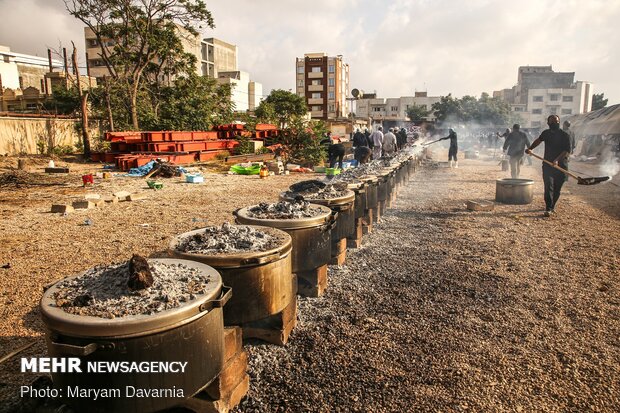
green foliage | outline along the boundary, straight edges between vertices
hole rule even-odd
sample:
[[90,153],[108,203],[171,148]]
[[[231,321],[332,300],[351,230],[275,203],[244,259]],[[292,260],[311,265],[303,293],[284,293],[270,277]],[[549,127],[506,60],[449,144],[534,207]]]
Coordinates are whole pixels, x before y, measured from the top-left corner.
[[239,144],[235,149],[235,154],[240,155],[249,154],[253,154],[254,152],[254,146],[250,138],[246,136],[242,136],[238,135],[235,139],[239,142]]
[[51,154],[59,156],[66,155],[74,153],[74,147],[71,145],[57,145],[51,149]]
[[604,93],[599,93],[601,94],[593,94],[592,101],[592,105],[591,110],[594,110],[601,109],[607,106],[608,101],[609,100],[604,98]]
[[[123,100],[126,107],[132,128],[139,129],[143,117],[149,120],[153,117],[157,118],[157,112],[145,111],[138,106],[149,80],[158,85],[162,78],[169,79],[171,75],[189,74],[195,71],[196,58],[183,51],[182,38],[194,42],[198,33],[194,26],[204,24],[213,29],[215,23],[203,0],[66,0],[65,4],[67,11],[94,32],[99,46],[101,59],[109,71],[113,88],[122,89],[124,93],[116,96]],[[118,126],[124,123],[122,119]]]
[[431,111],[426,109],[422,106],[414,104],[414,105],[407,108],[406,113],[408,118],[413,122],[419,122],[425,120],[430,115]]
[[255,112],[258,119],[263,122],[272,123],[278,125],[282,128],[292,122],[295,118],[302,117],[307,113],[308,109],[303,97],[299,96],[294,93],[279,89],[270,91],[271,92],[259,105]]
[[80,98],[77,87],[66,88],[57,86],[55,86],[52,91],[52,95],[51,99],[44,101],[43,106],[44,110],[58,114],[65,115],[73,115],[80,112]]
[[442,96],[440,102],[435,103],[432,108],[436,117],[439,122],[446,122],[467,123],[474,122],[483,125],[493,126],[498,125],[505,125],[518,118],[512,114],[509,104],[499,98],[491,97],[484,92],[478,100],[472,96],[465,96],[459,99],[454,97],[450,94],[447,96]]
[[301,118],[297,117],[292,119],[289,125],[282,130],[282,134],[279,142],[284,146],[289,160],[298,163],[308,163],[317,164],[324,160],[326,156],[325,148],[320,143],[323,137],[328,130],[324,122],[320,121],[314,121],[304,122]]

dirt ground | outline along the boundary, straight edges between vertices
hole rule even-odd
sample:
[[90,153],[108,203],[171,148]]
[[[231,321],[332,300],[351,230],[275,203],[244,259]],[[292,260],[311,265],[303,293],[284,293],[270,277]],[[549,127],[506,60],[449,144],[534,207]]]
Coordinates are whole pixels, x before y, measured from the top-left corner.
[[[496,178],[507,177],[494,160],[461,160],[458,169],[423,167],[400,193],[397,201],[358,250],[349,250],[346,266],[330,267],[328,292],[320,299],[300,299],[298,325],[286,347],[261,344],[245,345],[250,355],[251,389],[237,410],[246,412],[303,411],[583,411],[616,412],[620,403],[620,292],[617,285],[620,271],[620,188],[609,183],[590,187],[577,186],[572,180],[566,185],[555,216],[543,219],[542,181],[539,176],[540,165],[524,167],[523,176],[535,179],[535,200],[530,206],[497,205],[493,212],[470,212],[464,207],[467,200],[494,200]],[[178,179],[165,180],[163,191],[148,191],[142,179],[116,177],[85,190],[76,174],[67,186],[0,187],[1,230],[0,264],[10,263],[11,269],[0,269],[0,356],[34,339],[37,344],[19,356],[39,356],[45,354],[41,324],[36,307],[44,285],[98,264],[127,259],[133,253],[151,254],[164,249],[172,235],[205,225],[231,220],[231,210],[264,200],[275,200],[282,189],[306,176],[292,175],[263,179],[209,173],[204,185],[184,184]],[[48,212],[52,203],[67,201],[88,192],[106,194],[121,189],[148,193],[147,199],[64,216]],[[0,401],[15,397],[17,386],[34,378],[18,373],[18,357],[0,365]],[[82,225],[88,217],[93,225]]]

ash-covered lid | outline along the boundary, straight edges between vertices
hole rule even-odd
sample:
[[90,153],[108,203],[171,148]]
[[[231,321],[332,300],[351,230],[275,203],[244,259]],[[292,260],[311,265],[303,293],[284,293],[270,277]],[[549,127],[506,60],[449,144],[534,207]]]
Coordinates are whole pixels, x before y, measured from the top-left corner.
[[293,185],[284,194],[284,199],[301,200],[299,199],[312,200],[327,200],[340,198],[349,196],[350,193],[345,182],[327,183],[315,180],[309,180],[300,182]]
[[213,267],[197,262],[174,259],[146,259],[152,278],[152,284],[139,287],[130,281],[132,273],[128,262],[97,266],[79,275],[59,281],[45,291],[40,304],[43,320],[50,329],[75,336],[90,337],[105,337],[135,335],[141,335],[151,330],[181,323],[201,313],[200,307],[205,303],[218,298],[222,288],[222,281],[220,275]]
[[191,235],[181,239],[176,248],[179,251],[187,253],[202,254],[221,254],[253,252],[260,252],[272,249],[279,244],[279,240],[266,232],[257,229],[247,225],[234,225],[229,223],[225,223],[220,227],[211,226],[196,232]]
[[275,203],[268,203],[262,202],[256,205],[247,208],[247,216],[251,218],[268,219],[289,219],[312,218],[324,214],[324,210],[318,205],[313,205],[306,201],[296,201],[292,202],[286,201],[282,201]]

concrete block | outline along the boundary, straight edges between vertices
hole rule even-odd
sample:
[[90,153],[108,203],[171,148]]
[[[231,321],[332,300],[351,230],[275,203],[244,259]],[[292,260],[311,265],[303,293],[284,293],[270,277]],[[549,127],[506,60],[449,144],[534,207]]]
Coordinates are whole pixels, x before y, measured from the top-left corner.
[[126,191],[121,191],[113,193],[113,196],[118,197],[116,198],[120,201],[127,201],[131,194],[130,192]]
[[118,197],[116,196],[108,196],[103,198],[104,202],[109,203],[118,203],[119,201]]
[[75,209],[90,209],[95,208],[95,205],[93,201],[87,200],[81,200],[77,201],[74,201],[71,206]]
[[99,194],[89,193],[85,195],[85,199],[90,200],[97,200],[101,199],[101,196]]
[[69,173],[69,168],[55,167],[51,168],[47,167],[45,169],[45,173]]
[[467,209],[473,211],[490,211],[494,210],[494,203],[490,202],[480,201],[476,201],[468,200],[467,203]]
[[128,198],[129,201],[135,201],[142,200],[147,198],[145,194],[141,193],[133,193],[135,194],[131,194]]
[[74,210],[73,206],[64,204],[53,204],[51,210],[52,213],[69,213],[74,211]]

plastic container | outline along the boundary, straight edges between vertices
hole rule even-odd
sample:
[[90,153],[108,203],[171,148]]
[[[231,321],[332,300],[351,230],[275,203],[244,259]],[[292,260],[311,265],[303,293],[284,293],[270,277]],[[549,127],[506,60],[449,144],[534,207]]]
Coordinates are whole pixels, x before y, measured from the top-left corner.
[[186,176],[186,182],[189,183],[203,183],[204,181],[204,177],[201,175],[188,175],[190,174],[184,176]]

